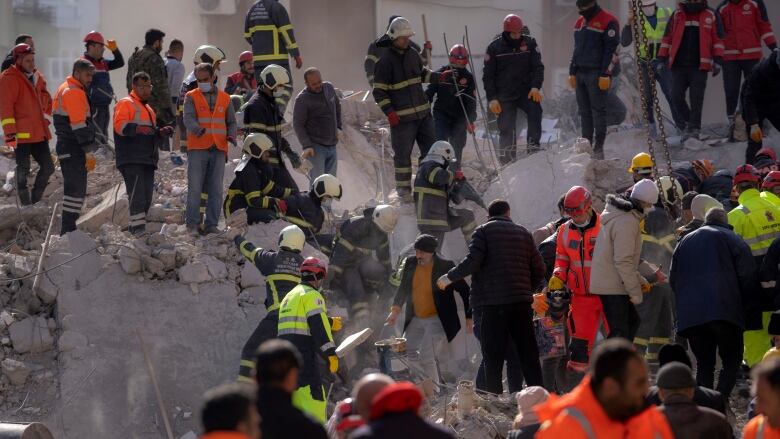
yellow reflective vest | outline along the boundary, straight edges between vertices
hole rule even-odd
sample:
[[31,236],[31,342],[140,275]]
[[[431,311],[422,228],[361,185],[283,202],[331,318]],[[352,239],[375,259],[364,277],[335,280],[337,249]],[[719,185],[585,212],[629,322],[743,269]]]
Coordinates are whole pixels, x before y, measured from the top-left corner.
[[650,24],[649,20],[645,19],[644,24],[644,30],[647,41],[647,45],[650,49],[652,56],[648,57],[646,47],[640,44],[639,57],[643,59],[655,59],[661,44],[669,19],[673,13],[673,9],[666,7],[657,8],[656,16],[657,22],[655,28]]
[[741,236],[750,247],[754,256],[759,257],[765,255],[774,239],[780,235],[780,208],[764,197],[755,189],[749,189],[739,196],[739,206],[733,209],[728,215],[729,224],[734,228],[734,232]]
[[[335,343],[332,335],[330,321],[327,315],[327,309],[324,298],[317,290],[306,284],[300,284],[289,292],[282,300],[279,313],[278,336],[290,340],[301,350],[307,350],[311,348],[318,348],[321,354],[326,356],[335,355]],[[308,346],[304,345],[306,339],[301,337],[307,337],[312,344]]]

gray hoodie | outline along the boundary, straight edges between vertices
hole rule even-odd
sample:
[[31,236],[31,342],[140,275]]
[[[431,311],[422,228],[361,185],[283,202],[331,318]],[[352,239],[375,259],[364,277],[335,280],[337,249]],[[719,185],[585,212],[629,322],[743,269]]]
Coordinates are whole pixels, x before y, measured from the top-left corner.
[[314,93],[307,87],[302,90],[296,98],[293,113],[293,125],[296,135],[304,149],[313,147],[315,144],[325,146],[335,146],[338,142],[337,129],[341,129],[341,108],[340,101],[332,84],[328,82],[323,82],[321,93]]

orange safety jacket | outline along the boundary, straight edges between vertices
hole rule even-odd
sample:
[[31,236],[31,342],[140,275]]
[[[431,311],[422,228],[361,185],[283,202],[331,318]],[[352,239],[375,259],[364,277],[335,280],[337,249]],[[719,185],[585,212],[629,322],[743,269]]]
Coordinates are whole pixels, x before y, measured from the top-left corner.
[[573,225],[572,220],[569,220],[559,227],[557,238],[555,264],[553,274],[565,282],[568,288],[575,294],[585,295],[589,293],[590,278],[592,258],[598,233],[600,229],[600,215],[594,211],[596,219],[595,225],[587,229],[584,235]]
[[227,128],[226,117],[228,106],[231,105],[230,96],[223,91],[219,90],[213,112],[210,108],[208,102],[199,88],[186,93],[193,101],[200,126],[206,129],[206,132],[200,137],[188,132],[187,137],[187,146],[188,150],[208,149],[215,146],[227,155],[228,151]]
[[86,93],[82,84],[72,76],[68,76],[65,81],[59,87],[55,96],[52,109],[55,129],[58,139],[57,154],[66,159],[71,152],[68,148],[82,148],[92,145],[95,140],[95,132],[92,123],[89,103]]
[[[116,164],[118,168],[128,164],[152,165],[156,166],[159,157],[158,149],[155,143],[157,132],[155,128],[156,120],[156,114],[148,104],[143,104],[134,91],[130,95],[118,101],[115,107],[113,124],[116,155]],[[137,127],[149,127],[153,130],[148,134],[137,133]]]
[[743,431],[742,439],[780,439],[780,429],[772,427],[765,415],[758,415],[747,423]]
[[46,141],[52,138],[49,128],[50,121],[45,118],[45,114],[51,114],[51,97],[46,89],[46,85],[42,75],[36,71],[33,75],[33,83],[26,74],[18,69],[16,65],[12,65],[0,75],[0,125],[5,135],[15,135],[16,143],[20,144],[37,143]]

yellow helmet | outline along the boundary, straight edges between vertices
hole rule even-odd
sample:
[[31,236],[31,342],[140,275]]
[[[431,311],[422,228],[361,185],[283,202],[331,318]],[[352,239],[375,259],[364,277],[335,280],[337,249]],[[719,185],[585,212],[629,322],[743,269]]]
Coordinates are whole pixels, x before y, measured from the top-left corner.
[[630,168],[628,169],[628,173],[651,174],[654,164],[653,160],[649,154],[643,152],[634,156],[632,160]]

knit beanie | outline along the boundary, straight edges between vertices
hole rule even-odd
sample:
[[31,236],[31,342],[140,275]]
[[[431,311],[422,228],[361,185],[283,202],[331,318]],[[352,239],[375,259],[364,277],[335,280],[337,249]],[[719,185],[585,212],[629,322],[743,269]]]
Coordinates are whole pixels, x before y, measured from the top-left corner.
[[422,234],[417,237],[414,244],[414,247],[416,250],[420,250],[427,253],[435,253],[438,246],[438,241],[433,235]]
[[708,195],[704,194],[696,195],[691,203],[691,211],[694,219],[704,220],[708,211],[713,208],[723,208],[723,205],[719,201]]
[[529,425],[536,424],[540,422],[538,417],[532,408],[544,402],[549,398],[549,394],[544,388],[537,386],[530,386],[525,388],[516,394],[516,398],[518,407],[518,414],[515,420],[516,428],[525,427]]
[[636,183],[631,190],[630,198],[652,204],[658,203],[659,190],[655,182],[648,179],[643,179]]

